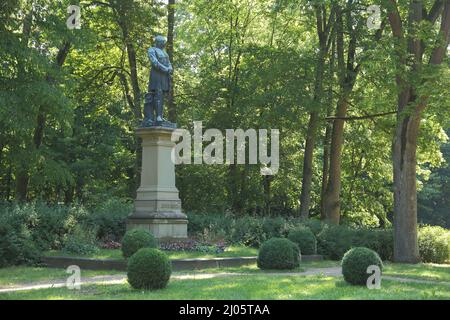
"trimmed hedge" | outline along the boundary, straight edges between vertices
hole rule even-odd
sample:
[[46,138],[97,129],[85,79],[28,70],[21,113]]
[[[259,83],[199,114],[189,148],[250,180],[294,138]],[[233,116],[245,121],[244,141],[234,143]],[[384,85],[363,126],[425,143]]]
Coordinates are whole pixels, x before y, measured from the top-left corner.
[[316,238],[313,233],[309,228],[301,226],[297,228],[290,231],[287,238],[293,242],[297,244],[302,254],[309,255],[316,254],[317,250],[317,243]]
[[158,243],[156,239],[149,231],[142,229],[134,229],[126,232],[126,233],[122,240],[122,253],[125,258],[131,257],[137,251],[142,248],[158,248]]
[[366,285],[368,277],[371,275],[367,273],[367,268],[372,265],[376,265],[380,268],[381,272],[383,268],[383,264],[378,254],[374,251],[368,248],[362,247],[356,247],[346,252],[342,260],[342,271],[345,281],[355,285]]
[[131,286],[136,289],[160,289],[166,287],[171,275],[172,269],[171,263],[167,255],[157,249],[151,248],[142,248],[132,255],[128,261],[127,274],[128,281]]
[[450,233],[449,231],[437,226],[426,226],[419,228],[418,242],[419,246],[419,253],[421,258],[423,262],[440,263],[445,263],[446,260],[450,260],[450,249],[449,245]]
[[263,243],[259,251],[257,261],[257,266],[262,269],[294,269],[300,265],[300,251],[297,245],[291,241],[285,238],[272,238]]
[[380,253],[380,257],[384,260],[392,260],[393,254],[393,233],[392,229],[356,229],[345,226],[337,225],[339,226],[326,225],[317,237],[318,247],[318,253],[323,255],[333,260],[340,260],[347,251],[354,247],[366,247]]

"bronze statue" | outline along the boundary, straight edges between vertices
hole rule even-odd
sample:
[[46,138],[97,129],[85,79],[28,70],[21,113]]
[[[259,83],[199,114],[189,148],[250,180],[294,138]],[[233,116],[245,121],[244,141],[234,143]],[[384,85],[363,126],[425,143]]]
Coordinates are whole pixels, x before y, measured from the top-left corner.
[[143,125],[144,127],[153,126],[163,126],[174,127],[175,125],[167,121],[163,118],[164,100],[164,94],[169,92],[171,84],[171,76],[173,72],[173,69],[168,56],[164,49],[166,44],[166,39],[162,36],[159,35],[155,37],[155,43],[153,47],[149,48],[147,52],[151,65],[150,76],[148,86],[148,91],[145,95],[144,106],[144,118]]

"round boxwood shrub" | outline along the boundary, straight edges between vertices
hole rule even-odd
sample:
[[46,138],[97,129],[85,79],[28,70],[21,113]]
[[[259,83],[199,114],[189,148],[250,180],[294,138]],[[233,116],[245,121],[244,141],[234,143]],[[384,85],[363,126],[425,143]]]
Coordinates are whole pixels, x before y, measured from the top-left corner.
[[291,230],[288,235],[288,239],[297,244],[302,254],[309,255],[316,254],[317,248],[317,243],[316,238],[313,233],[309,228],[305,227],[298,227],[298,228]]
[[259,251],[257,260],[257,264],[259,268],[264,269],[293,269],[299,266],[300,262],[300,251],[297,245],[291,241],[285,238],[271,238],[262,244]]
[[450,258],[450,250],[449,246],[450,232],[441,227],[435,226],[424,226],[419,229],[419,234],[418,238],[419,250],[420,255],[423,262],[439,263],[443,263]]
[[148,231],[143,229],[132,229],[134,230],[127,231],[122,240],[122,252],[123,256],[127,258],[130,257],[141,248],[157,248],[158,243],[154,236]]
[[383,265],[381,260],[378,254],[374,251],[370,249],[363,247],[357,247],[351,249],[345,253],[342,262],[342,271],[345,281],[357,285],[366,285],[367,279],[371,275],[367,273],[367,268],[372,265],[377,265],[382,272]]
[[166,287],[171,275],[172,270],[170,261],[166,254],[157,249],[151,248],[144,248],[140,249],[130,257],[128,261],[127,276],[129,284],[136,289],[160,289]]

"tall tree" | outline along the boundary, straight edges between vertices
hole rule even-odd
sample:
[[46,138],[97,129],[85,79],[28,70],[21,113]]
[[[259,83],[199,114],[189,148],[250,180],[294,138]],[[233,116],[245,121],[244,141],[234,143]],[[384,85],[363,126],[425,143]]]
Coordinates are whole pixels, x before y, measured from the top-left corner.
[[322,2],[314,4],[319,51],[317,55],[317,60],[315,64],[315,72],[314,95],[312,101],[312,110],[309,115],[309,120],[306,138],[303,164],[302,187],[300,198],[300,216],[305,219],[309,216],[311,197],[312,180],[313,176],[313,158],[317,136],[317,129],[319,125],[323,96],[323,86],[325,69],[327,57],[332,41],[332,27],[334,23],[335,15],[335,6],[328,10],[326,4]]
[[[450,0],[436,0],[428,11],[422,0],[410,0],[407,19],[402,18],[400,8],[396,0],[387,1],[388,9],[388,16],[393,36],[398,65],[396,77],[396,82],[398,91],[397,112],[397,121],[393,145],[394,204],[394,261],[400,262],[416,263],[420,261],[417,240],[417,195],[416,184],[417,146],[420,123],[424,112],[429,104],[430,94],[430,88],[429,84],[438,79],[441,65],[446,53],[450,38]],[[434,39],[424,39],[421,33],[424,28],[432,31],[440,16],[440,25]],[[423,90],[426,85],[429,92]],[[428,62],[423,61],[428,58]]]

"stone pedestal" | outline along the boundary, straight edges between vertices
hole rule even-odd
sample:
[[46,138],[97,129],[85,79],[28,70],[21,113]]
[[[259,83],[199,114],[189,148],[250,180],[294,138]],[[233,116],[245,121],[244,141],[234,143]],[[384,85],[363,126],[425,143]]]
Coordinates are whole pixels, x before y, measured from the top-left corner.
[[156,238],[163,239],[187,239],[187,216],[181,212],[181,203],[175,183],[175,168],[171,158],[171,151],[175,144],[171,139],[171,135],[174,129],[163,127],[144,127],[136,129],[136,134],[142,138],[142,158],[141,181],[134,204],[134,212],[128,217],[127,224],[127,229],[142,228],[149,230]]

